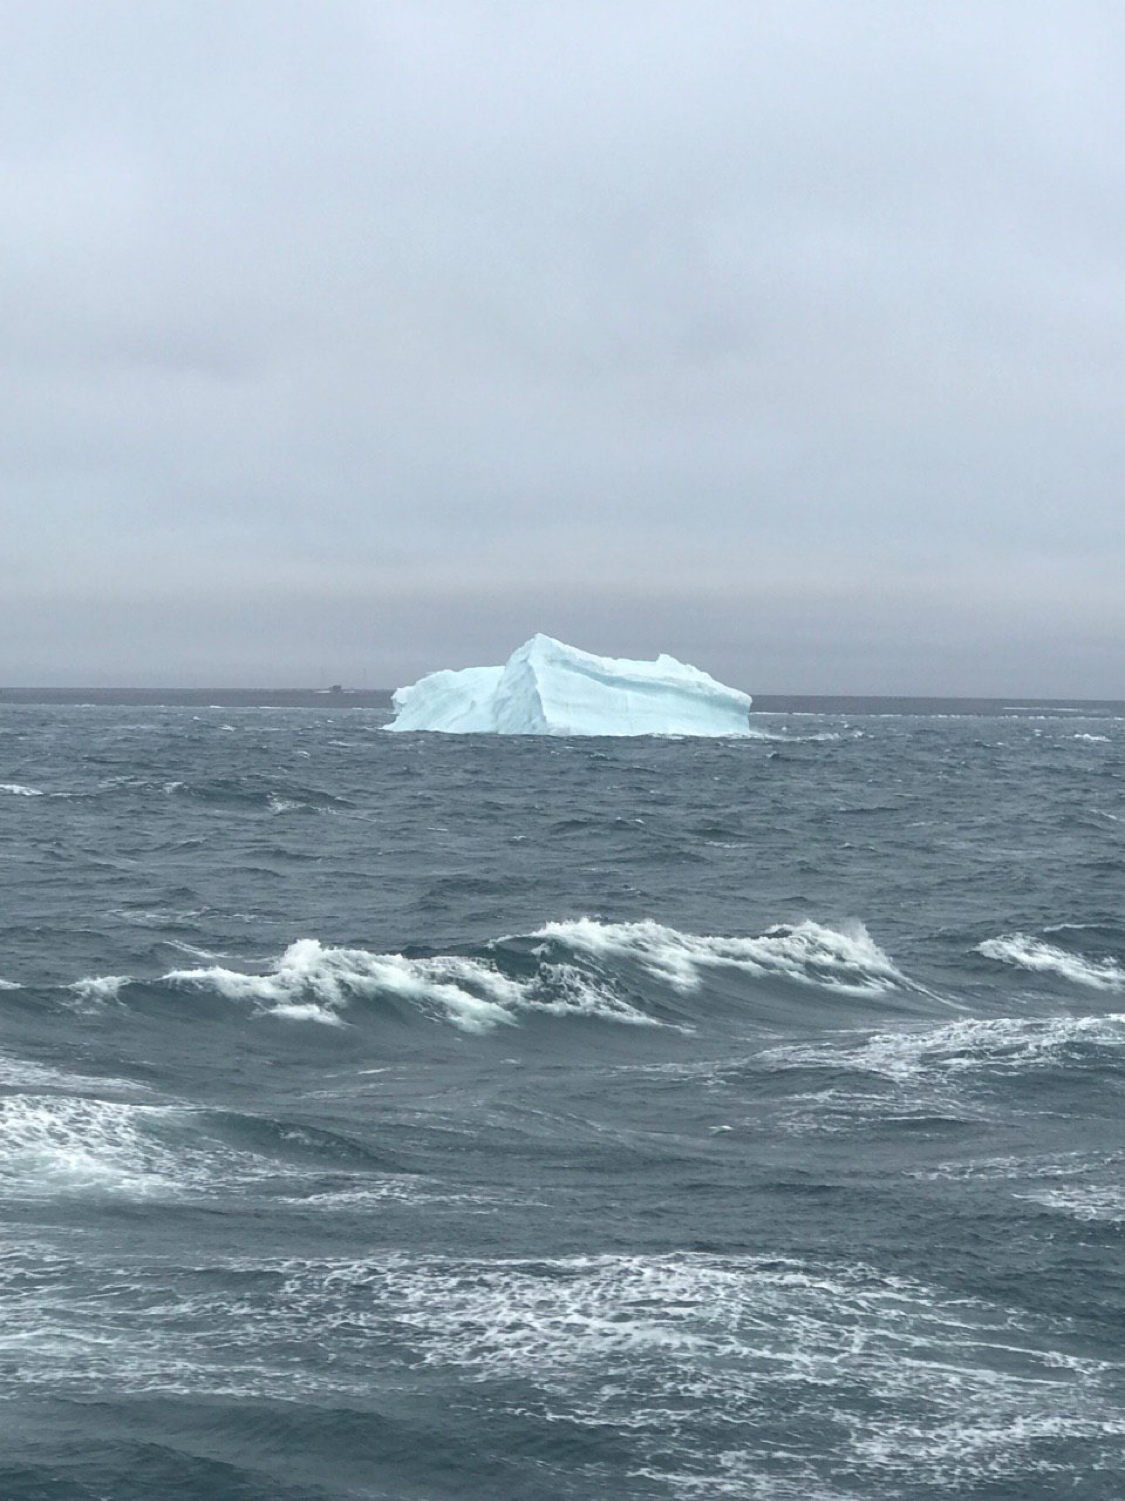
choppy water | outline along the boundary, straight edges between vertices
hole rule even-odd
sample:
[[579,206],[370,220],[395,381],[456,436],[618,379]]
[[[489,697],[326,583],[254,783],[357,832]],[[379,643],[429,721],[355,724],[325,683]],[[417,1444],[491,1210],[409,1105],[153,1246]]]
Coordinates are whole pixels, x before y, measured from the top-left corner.
[[763,715],[747,741],[529,741],[386,736],[378,711],[19,707],[0,718],[0,981],[0,1496],[6,1501],[289,1501],[606,1498],[1121,1498],[1125,1489],[1125,717]]

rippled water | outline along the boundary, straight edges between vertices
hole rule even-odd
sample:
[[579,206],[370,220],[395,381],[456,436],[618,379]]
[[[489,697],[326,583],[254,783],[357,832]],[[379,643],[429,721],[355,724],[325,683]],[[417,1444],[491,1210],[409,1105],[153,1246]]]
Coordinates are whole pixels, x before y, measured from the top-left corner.
[[1125,717],[1066,715],[758,715],[747,739],[603,741],[386,736],[377,710],[6,706],[0,724],[3,949],[0,954],[0,1496],[6,1501],[357,1501],[361,1498],[1013,1498],[1120,1498],[1125,1480]]

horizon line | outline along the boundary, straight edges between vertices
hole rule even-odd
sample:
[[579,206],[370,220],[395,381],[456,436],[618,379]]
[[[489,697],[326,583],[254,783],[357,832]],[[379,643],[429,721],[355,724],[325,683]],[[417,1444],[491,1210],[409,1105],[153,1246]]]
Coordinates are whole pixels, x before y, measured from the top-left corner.
[[[150,700],[165,697],[195,702],[233,696],[247,699],[269,697],[327,699],[336,703],[389,697],[396,691],[394,687],[351,687],[338,683],[325,688],[305,685],[146,686],[122,684],[101,686],[74,684],[66,685],[0,685],[0,702],[84,702],[126,695],[135,699]],[[1125,697],[1072,697],[1011,692],[1003,693],[866,692],[860,691],[818,693],[799,691],[758,692],[751,695],[755,708],[763,701],[781,700],[815,702],[903,701],[923,703],[972,703],[1000,705],[1013,710],[1053,706],[1125,707]]]

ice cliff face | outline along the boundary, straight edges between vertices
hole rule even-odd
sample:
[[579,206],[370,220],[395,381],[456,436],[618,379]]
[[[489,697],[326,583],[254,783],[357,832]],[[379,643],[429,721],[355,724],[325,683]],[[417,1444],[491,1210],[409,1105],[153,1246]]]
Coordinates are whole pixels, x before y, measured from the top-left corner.
[[735,734],[747,730],[751,696],[721,684],[700,670],[663,654],[653,662],[610,659],[583,652],[545,635],[537,635],[515,651],[504,666],[439,671],[395,692],[392,730],[610,736],[658,734],[699,735]]

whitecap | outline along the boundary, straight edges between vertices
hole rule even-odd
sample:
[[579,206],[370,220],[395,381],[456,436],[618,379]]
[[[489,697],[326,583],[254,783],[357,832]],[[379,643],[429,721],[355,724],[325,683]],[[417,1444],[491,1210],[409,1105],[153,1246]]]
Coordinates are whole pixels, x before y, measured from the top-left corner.
[[45,795],[43,790],[18,783],[0,783],[0,792],[16,796],[29,797],[40,797]]
[[549,923],[531,936],[552,940],[593,959],[630,959],[679,993],[698,990],[708,969],[731,967],[756,977],[781,977],[851,995],[866,996],[910,984],[887,955],[872,939],[861,922],[834,929],[807,919],[792,926],[776,925],[757,937],[702,936],[684,933],[650,920],[618,924],[601,923],[588,918]]
[[179,939],[171,938],[160,940],[165,947],[173,949],[192,958],[207,960],[214,960],[223,956],[215,952]]
[[986,957],[1036,973],[1050,975],[1087,987],[1112,991],[1125,990],[1125,969],[1112,958],[1092,959],[1065,950],[1023,933],[1018,932],[987,940],[977,945],[977,951]]
[[76,995],[80,1001],[95,1005],[113,1001],[118,999],[121,989],[132,982],[132,977],[125,975],[84,977],[68,985],[67,989]]
[[936,1027],[859,1034],[855,1041],[838,1034],[827,1041],[770,1048],[757,1055],[760,1062],[776,1068],[802,1068],[881,1075],[902,1085],[928,1075],[939,1077],[984,1070],[1013,1073],[1057,1065],[1067,1050],[1076,1046],[1125,1048],[1125,1015],[1098,1016],[1038,1018],[968,1018]]
[[145,1135],[143,1125],[146,1115],[165,1113],[164,1108],[57,1095],[38,1096],[22,1094],[0,1099],[0,1191],[6,1197],[52,1197],[66,1192],[111,1191],[140,1195],[175,1182],[175,1156]]
[[1097,1185],[1074,1183],[1063,1186],[1045,1187],[1014,1196],[1085,1223],[1099,1222],[1108,1223],[1125,1223],[1125,1188],[1115,1185]]
[[328,947],[309,937],[291,944],[270,972],[254,974],[217,965],[171,972],[163,977],[170,984],[211,990],[232,1001],[249,1003],[260,1012],[285,1020],[339,1024],[341,1012],[356,998],[388,998],[406,1003],[421,1014],[449,1022],[467,1032],[488,1032],[499,1026],[516,1024],[520,1013],[596,1016],[614,1021],[653,1025],[658,1024],[570,966],[543,964],[531,979],[508,978],[490,961],[455,954],[413,959],[398,953],[375,953],[361,949]]
[[279,1019],[298,1022],[315,1022],[325,1025],[338,1027],[343,1026],[344,1022],[337,1011],[313,1002],[280,1002],[271,1008],[270,1014]]
[[[135,1198],[225,1192],[244,1183],[276,1175],[277,1165],[255,1153],[237,1150],[199,1133],[197,1112],[175,1105],[141,1104],[80,1096],[20,1093],[0,1099],[0,1196],[12,1199],[37,1199],[82,1194],[105,1194]],[[66,1075],[44,1078],[41,1083],[66,1083]]]
[[844,738],[840,732],[829,731],[813,733],[804,735],[793,733],[778,732],[776,733],[752,728],[740,733],[738,739],[784,744],[794,744],[836,742]]
[[42,1063],[8,1054],[0,1054],[0,1086],[11,1089],[80,1089],[94,1086],[126,1090],[146,1087],[133,1085],[129,1081],[118,1079],[101,1079],[80,1075]]
[[295,800],[285,798],[275,793],[270,793],[267,801],[270,811],[276,815],[280,815],[292,812],[303,811],[307,805]]

